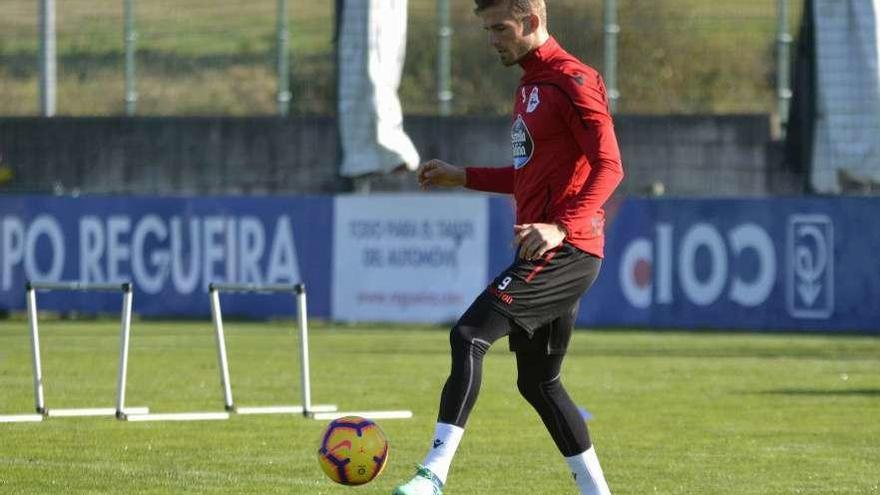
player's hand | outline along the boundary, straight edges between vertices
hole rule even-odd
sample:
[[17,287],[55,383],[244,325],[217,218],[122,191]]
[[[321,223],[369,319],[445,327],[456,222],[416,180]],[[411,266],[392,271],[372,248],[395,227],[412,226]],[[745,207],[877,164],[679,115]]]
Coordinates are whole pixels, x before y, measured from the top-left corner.
[[519,246],[519,257],[528,260],[538,259],[548,251],[562,244],[566,234],[563,229],[556,224],[538,223],[530,224],[514,225],[514,232],[513,247]]
[[418,168],[417,173],[419,184],[423,190],[427,190],[430,186],[441,187],[451,187],[464,186],[466,181],[466,174],[464,169],[437,159],[433,159],[424,163]]

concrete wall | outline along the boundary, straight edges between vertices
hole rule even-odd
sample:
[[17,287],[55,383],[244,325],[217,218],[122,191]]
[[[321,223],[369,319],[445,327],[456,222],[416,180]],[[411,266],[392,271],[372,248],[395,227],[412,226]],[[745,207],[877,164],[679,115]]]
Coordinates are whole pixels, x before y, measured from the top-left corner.
[[[337,152],[335,122],[331,117],[263,118],[0,118],[0,165],[13,173],[11,179],[0,185],[0,191],[16,192],[190,194],[277,194],[335,192],[349,186],[336,176]],[[799,190],[800,177],[779,175],[767,116],[618,116],[616,126],[627,173],[623,192],[645,194],[654,182],[662,182],[668,195],[758,196]],[[410,117],[404,123],[424,159],[435,157],[459,164],[502,165],[510,162],[509,121],[505,118],[455,117]],[[377,180],[371,189],[380,191],[416,189],[411,173]]]

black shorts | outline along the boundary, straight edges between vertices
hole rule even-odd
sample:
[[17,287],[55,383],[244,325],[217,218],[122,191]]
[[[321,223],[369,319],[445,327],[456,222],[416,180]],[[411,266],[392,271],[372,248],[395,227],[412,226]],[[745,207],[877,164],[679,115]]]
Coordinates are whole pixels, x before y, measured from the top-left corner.
[[511,350],[516,351],[531,349],[554,353],[565,353],[576,317],[580,299],[596,279],[601,266],[602,259],[565,243],[536,260],[523,260],[518,258],[493,281],[480,297],[489,300],[495,310],[509,317],[516,326],[510,336]]

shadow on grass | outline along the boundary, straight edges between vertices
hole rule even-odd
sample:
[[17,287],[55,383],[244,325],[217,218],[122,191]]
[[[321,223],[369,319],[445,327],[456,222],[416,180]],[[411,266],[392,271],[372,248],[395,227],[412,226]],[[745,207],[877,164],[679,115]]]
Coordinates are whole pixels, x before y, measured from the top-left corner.
[[880,389],[838,389],[834,390],[824,389],[797,389],[788,388],[784,389],[776,389],[757,392],[758,394],[767,395],[813,396],[852,396],[875,397],[880,397]]
[[704,359],[708,358],[727,359],[797,359],[835,361],[857,361],[878,359],[878,353],[870,351],[856,352],[849,350],[845,352],[818,348],[814,349],[763,349],[755,347],[731,348],[698,348],[688,349],[664,347],[646,348],[583,348],[576,347],[569,347],[568,356],[597,357],[659,358],[687,358]]
[[[618,348],[587,348],[576,345],[569,347],[567,354],[568,359],[577,358],[637,358],[660,359],[741,359],[774,360],[784,359],[849,362],[854,361],[875,360],[879,355],[875,352],[837,352],[821,349],[787,350],[772,350],[751,348],[717,349],[645,348],[632,349]],[[448,347],[444,346],[407,348],[405,353],[411,355],[423,355],[448,354]],[[361,354],[392,355],[399,354],[402,350],[396,346],[388,348],[366,348],[354,351]],[[508,344],[505,338],[492,345],[492,352],[507,351]]]

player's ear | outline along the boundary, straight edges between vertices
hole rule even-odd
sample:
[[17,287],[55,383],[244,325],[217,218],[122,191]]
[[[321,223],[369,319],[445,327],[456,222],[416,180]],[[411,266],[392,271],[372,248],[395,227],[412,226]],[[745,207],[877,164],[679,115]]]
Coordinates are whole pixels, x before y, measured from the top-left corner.
[[524,27],[524,33],[528,34],[532,34],[537,31],[540,26],[540,17],[533,13],[528,15],[523,19]]

